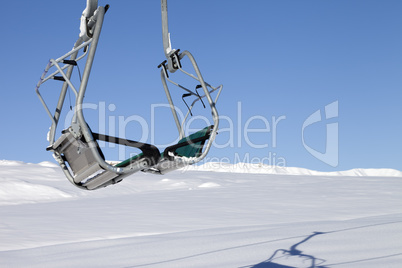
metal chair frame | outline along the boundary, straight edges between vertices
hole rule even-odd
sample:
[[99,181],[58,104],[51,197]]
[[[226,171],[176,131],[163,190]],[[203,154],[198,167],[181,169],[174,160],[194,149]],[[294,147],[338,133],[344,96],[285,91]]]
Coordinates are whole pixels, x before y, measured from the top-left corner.
[[[92,132],[84,117],[83,108],[83,102],[103,23],[105,14],[109,6],[97,6],[97,0],[87,0],[87,7],[84,11],[81,21],[81,33],[72,50],[57,59],[51,59],[47,65],[36,87],[36,92],[41,102],[52,122],[49,133],[49,145],[48,150],[53,152],[54,157],[61,167],[68,180],[73,184],[81,189],[92,190],[101,188],[119,182],[125,177],[136,172],[141,171],[159,174],[164,174],[169,171],[199,162],[208,154],[217,133],[219,122],[219,116],[216,108],[216,104],[223,86],[213,87],[205,82],[194,58],[188,50],[178,54],[179,50],[171,50],[167,23],[167,5],[166,0],[161,0],[162,12],[162,28],[164,49],[167,60],[160,64],[162,82],[179,134],[180,139],[184,138],[183,126],[196,102],[205,97],[211,109],[214,125],[203,140],[207,140],[203,152],[195,157],[183,157],[172,154],[161,156],[158,149],[152,145],[135,141],[113,137]],[[128,165],[123,167],[106,162],[102,152],[98,145],[97,140],[116,143],[140,149],[143,154]],[[188,94],[197,97],[190,106],[186,117],[180,122],[168,87],[167,81],[185,90]],[[61,115],[68,87],[74,92],[76,99],[73,118],[70,127],[62,131],[62,135],[56,140],[56,131]],[[58,80],[63,82],[55,112],[53,114],[39,91],[40,86],[50,80]],[[196,92],[190,90],[171,80],[168,73],[174,73],[177,69],[198,81],[203,90],[204,94],[200,95]],[[85,68],[78,89],[74,86],[71,80],[73,69],[86,56]],[[197,75],[191,74],[182,69],[181,61],[184,57],[188,57]],[[196,143],[192,139],[178,147]],[[217,91],[216,99],[212,100],[211,93]],[[52,74],[47,73],[52,69],[56,69]],[[82,55],[78,56],[81,51]]]

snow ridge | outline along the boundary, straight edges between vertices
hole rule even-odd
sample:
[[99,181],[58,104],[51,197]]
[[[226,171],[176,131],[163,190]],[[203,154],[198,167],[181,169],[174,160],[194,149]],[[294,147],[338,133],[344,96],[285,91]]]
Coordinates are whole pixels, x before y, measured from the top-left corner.
[[311,170],[303,168],[291,167],[287,167],[273,166],[261,164],[239,163],[235,164],[231,164],[215,162],[209,162],[199,166],[191,166],[187,167],[188,170],[201,171],[226,172],[233,173],[262,174],[291,175],[301,175],[324,176],[355,176],[362,177],[360,176],[369,177],[402,177],[402,172],[394,169],[367,169],[359,168],[343,171],[327,172],[323,172]]

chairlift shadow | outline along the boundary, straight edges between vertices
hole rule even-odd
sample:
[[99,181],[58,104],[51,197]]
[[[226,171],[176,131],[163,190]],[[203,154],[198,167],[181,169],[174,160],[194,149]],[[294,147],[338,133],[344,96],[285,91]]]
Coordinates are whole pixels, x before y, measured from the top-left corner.
[[306,242],[315,236],[323,234],[326,234],[326,232],[313,232],[313,233],[301,241],[293,245],[288,249],[278,249],[266,260],[260,263],[246,267],[249,268],[299,268],[303,267],[310,268],[328,268],[322,265],[326,260],[318,258],[312,255],[304,254],[301,250],[297,249],[298,246]]

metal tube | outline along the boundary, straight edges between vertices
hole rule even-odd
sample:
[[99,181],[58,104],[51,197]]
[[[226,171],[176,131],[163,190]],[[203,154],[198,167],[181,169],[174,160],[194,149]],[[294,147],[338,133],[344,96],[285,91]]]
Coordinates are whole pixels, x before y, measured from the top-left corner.
[[57,62],[59,62],[71,55],[77,52],[81,49],[89,45],[92,41],[92,39],[89,40],[83,43],[82,44],[82,40],[79,39],[75,44],[73,49],[64,55],[60,57],[55,60]]
[[[51,79],[61,71],[58,70],[56,71],[45,78],[43,79],[42,83],[46,82],[47,80]],[[88,51],[86,51],[79,57],[74,60],[77,61],[78,61],[82,59],[86,55]],[[67,56],[64,56],[53,61],[59,62],[72,54],[68,53]],[[64,66],[60,68],[63,70],[71,66],[69,65],[64,65]],[[88,45],[92,40],[92,39],[85,43]],[[80,50],[82,48],[82,44],[79,49],[76,50]],[[76,52],[75,48],[72,52]],[[55,64],[51,64],[51,66],[49,67],[51,67]],[[70,59],[71,61],[71,58]]]
[[[69,66],[65,75],[64,75],[67,80],[63,84],[60,94],[57,106],[56,107],[54,115],[54,122],[51,127],[49,137],[49,144],[51,145],[54,143],[55,139],[55,134],[59,119],[60,119],[61,113],[68,88],[69,85],[68,82],[71,77],[73,70],[73,66]],[[78,53],[78,50],[72,54],[70,58],[71,60],[75,60],[76,57]],[[63,70],[61,72],[64,74]],[[76,94],[76,90],[74,89],[74,90]]]
[[188,51],[183,51],[185,52],[181,53],[189,57],[190,60],[197,75],[199,81],[204,91],[204,93],[211,107],[214,118],[218,116],[217,111],[211,96],[207,88],[207,86],[203,78],[201,73],[195,60],[191,53]]
[[173,81],[167,77],[165,75],[165,79],[174,85],[184,90],[193,95],[197,95],[196,93],[192,91],[177,83]]
[[171,50],[171,45],[170,36],[168,28],[168,17],[167,0],[161,0],[161,4],[162,24],[162,30],[163,44],[165,56],[168,58],[168,55]]
[[[68,88],[69,84],[67,81],[69,81],[71,77],[74,67],[72,64],[71,66],[69,66],[66,73],[63,77],[67,78],[62,87],[59,98],[58,103],[55,110],[54,119],[55,123],[52,124],[49,135],[49,144],[51,145],[54,143],[55,139],[55,135],[59,119],[60,119],[61,113]],[[73,50],[59,58],[54,61],[58,62],[71,55],[70,60],[75,60],[77,57],[80,48],[85,46],[83,45],[81,39],[79,39],[75,44]],[[60,69],[58,70],[64,74],[64,72]],[[72,88],[74,89],[75,93],[77,93],[73,86]]]
[[210,138],[205,146],[205,149],[203,153],[197,158],[190,161],[191,163],[195,163],[198,162],[204,158],[208,153],[216,136],[219,125],[219,116],[213,100],[209,92],[206,84],[195,60],[191,53],[187,51],[185,51],[181,54],[188,56],[192,64],[198,78],[204,91],[205,97],[206,97],[211,108],[212,115],[214,123],[214,126],[211,132],[211,134]]
[[[75,44],[74,48],[69,52],[55,60],[51,59],[48,64],[37,85],[36,90],[37,93],[41,102],[52,121],[49,133],[49,142],[51,146],[55,140],[55,134],[60,116],[61,111],[63,107],[64,102],[68,87],[69,86],[72,88],[76,96],[78,94],[76,90],[70,81],[74,66],[70,65],[66,65],[61,67],[57,64],[66,58],[71,55],[70,60],[75,60],[77,61],[83,58],[87,53],[86,52],[77,59],[78,51],[92,42],[92,39],[84,43],[79,39]],[[52,78],[58,73],[62,74],[66,82],[64,82],[62,87],[57,105],[55,111],[54,116],[50,111],[40,93],[39,88],[43,83]],[[45,78],[48,71],[52,66],[56,66],[57,70],[53,73]],[[62,71],[67,68],[67,74]]]
[[[74,93],[77,97],[78,93],[77,91],[71,82],[70,79],[72,77],[69,77],[63,72],[61,68],[58,64],[59,63],[53,62],[56,67],[62,75],[65,80],[65,84],[66,82],[74,92]],[[55,60],[50,60],[53,61]]]
[[223,85],[220,85],[220,86],[213,90],[214,91],[219,88],[219,90],[214,101],[215,105],[217,103],[218,99],[220,96],[221,92],[223,88]]
[[162,68],[161,73],[161,78],[165,93],[169,102],[169,105],[170,107],[179,133],[180,138],[181,140],[184,136],[183,128],[181,126],[180,121],[178,117],[177,112],[174,105],[171,95],[166,82],[166,73]]
[[46,67],[35,89],[38,96],[40,100],[48,115],[52,121],[52,124],[54,124],[56,123],[52,114],[49,109],[40,93],[39,88],[43,82],[43,80],[47,73],[50,67],[51,63],[49,62]]
[[82,77],[82,79],[76,101],[75,111],[82,133],[92,152],[95,158],[99,164],[103,167],[107,165],[98,152],[96,144],[83,115],[83,101],[85,94],[93,62],[97,46],[104,17],[104,7],[98,7],[98,16],[96,25],[92,40],[92,43],[89,50],[85,67]]
[[95,159],[103,169],[113,172],[117,174],[124,174],[133,173],[141,170],[147,167],[147,160],[145,159],[139,161],[134,164],[124,168],[118,167],[113,166],[105,162],[105,161],[101,156],[98,150],[96,141],[94,139],[92,133],[89,128],[85,120],[83,113],[83,101],[89,78],[95,54],[100,35],[101,30],[104,18],[105,10],[101,5],[98,9],[97,20],[94,31],[92,41],[93,39],[88,55],[87,60],[83,74],[81,83],[76,102],[75,113],[77,116],[78,122],[82,133]]
[[[55,133],[58,123],[68,87],[69,86],[67,82],[71,77],[73,70],[73,66],[67,66],[61,69],[60,69],[58,65],[58,70],[54,73],[45,78],[47,73],[50,68],[67,57],[71,55],[70,60],[75,60],[77,56],[80,49],[88,45],[92,41],[90,40],[82,44],[81,45],[82,41],[77,41],[73,49],[69,52],[55,60],[50,60],[50,61],[41,77],[41,78],[37,85],[36,90],[37,94],[45,109],[52,121],[52,124],[50,129],[49,138],[49,142],[51,146],[55,140]],[[39,87],[45,82],[56,74],[62,72],[63,76],[66,80],[62,87],[57,105],[55,111],[54,116],[50,111],[45,102],[39,91]],[[68,67],[66,75],[62,70]],[[79,59],[83,58],[86,53],[83,54]],[[76,94],[78,94],[74,87],[72,87]]]

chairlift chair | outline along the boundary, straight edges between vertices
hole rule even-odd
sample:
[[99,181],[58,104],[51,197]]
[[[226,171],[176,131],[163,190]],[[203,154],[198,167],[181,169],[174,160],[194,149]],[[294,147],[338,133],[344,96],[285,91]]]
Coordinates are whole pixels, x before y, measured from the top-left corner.
[[[98,0],[87,0],[87,6],[82,14],[79,37],[71,51],[56,59],[51,59],[47,65],[36,87],[36,92],[41,102],[52,122],[48,136],[49,144],[47,150],[53,152],[54,157],[61,167],[68,180],[77,187],[87,190],[93,190],[105,187],[119,182],[125,177],[139,171],[157,174],[161,174],[199,162],[208,154],[218,130],[219,120],[216,104],[223,86],[213,87],[204,80],[194,58],[190,52],[172,49],[168,27],[167,0],[161,0],[163,45],[166,59],[159,65],[163,87],[178,130],[179,142],[164,149],[162,153],[154,145],[92,132],[83,114],[83,104],[89,78],[105,15],[110,5],[98,6]],[[212,113],[213,125],[204,128],[186,137],[184,133],[184,125],[196,103],[200,101],[204,103],[205,98]],[[106,161],[98,141],[102,141],[137,148],[142,152],[114,165]],[[69,88],[73,91],[75,98],[74,114],[70,126],[62,131],[61,135],[56,140],[56,131],[60,118],[67,92]],[[42,84],[51,80],[61,81],[62,85],[55,111],[52,113],[41,94],[39,89]],[[188,107],[188,111],[184,119],[180,121],[171,96],[168,83],[185,91],[184,97],[193,96],[194,100]],[[189,89],[173,81],[170,75],[177,71],[181,72],[198,82],[195,89]],[[75,87],[71,80],[73,69],[78,66],[78,62],[86,57],[85,67],[79,87]],[[193,75],[182,68],[182,61],[183,57],[188,57],[196,75]],[[215,100],[211,96],[212,92],[216,92]],[[198,89],[202,90],[203,94],[199,94]]]

